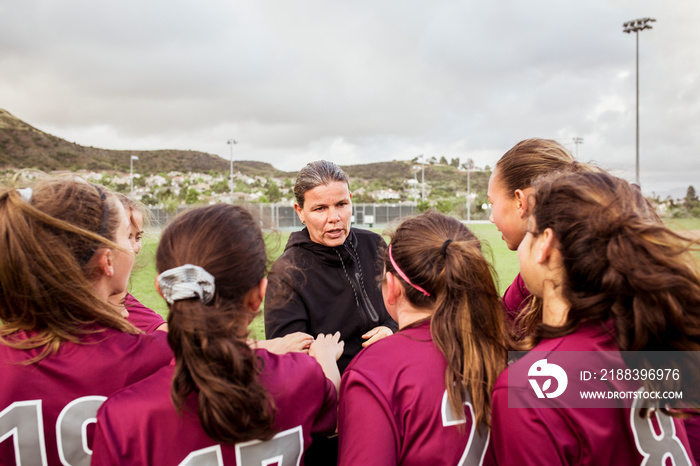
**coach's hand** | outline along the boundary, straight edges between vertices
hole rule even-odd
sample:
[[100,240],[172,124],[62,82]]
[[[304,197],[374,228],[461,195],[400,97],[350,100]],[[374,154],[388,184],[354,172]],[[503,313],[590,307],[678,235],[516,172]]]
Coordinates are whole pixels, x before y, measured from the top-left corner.
[[301,352],[308,353],[309,347],[314,340],[312,336],[302,332],[295,332],[281,337],[268,340],[249,341],[250,346],[256,348],[263,348],[268,350],[269,352],[277,354],[283,354],[291,352]]
[[361,345],[364,347],[368,346],[383,338],[384,338],[393,334],[392,330],[385,326],[378,326],[369,331],[362,336],[362,338],[367,340]]

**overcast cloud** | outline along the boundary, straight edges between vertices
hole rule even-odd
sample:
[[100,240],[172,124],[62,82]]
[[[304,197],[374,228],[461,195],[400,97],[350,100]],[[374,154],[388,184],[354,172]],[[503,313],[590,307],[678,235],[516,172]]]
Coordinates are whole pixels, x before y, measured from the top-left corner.
[[640,32],[640,132],[641,182],[645,193],[683,195],[690,184],[700,189],[700,29],[697,25],[700,3],[696,0],[501,0],[493,2],[421,0],[255,0],[180,2],[157,0],[127,0],[100,2],[84,0],[0,1],[0,106],[33,126],[78,144],[109,149],[193,149],[230,158],[229,138],[235,138],[234,159],[261,160],[287,171],[299,170],[306,162],[323,158],[344,164],[410,159],[418,155],[472,158],[478,167],[490,166],[517,141],[534,136],[557,139],[576,153],[573,137],[584,138],[578,150],[580,160],[592,160],[633,182],[635,158],[635,35],[622,33],[622,23],[645,16],[657,19],[653,29]]

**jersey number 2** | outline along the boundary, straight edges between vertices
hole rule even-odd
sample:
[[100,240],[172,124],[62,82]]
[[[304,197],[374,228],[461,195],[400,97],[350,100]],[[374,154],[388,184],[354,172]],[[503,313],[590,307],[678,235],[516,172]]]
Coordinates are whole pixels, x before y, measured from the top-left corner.
[[[463,454],[457,466],[478,466],[482,464],[489,439],[490,433],[485,427],[477,428],[476,423],[472,422],[468,441]],[[442,417],[442,423],[444,427],[467,423],[463,416],[457,416],[452,410],[448,400],[447,391],[443,394],[441,411]],[[474,419],[474,411],[468,392],[465,403],[472,420]]]

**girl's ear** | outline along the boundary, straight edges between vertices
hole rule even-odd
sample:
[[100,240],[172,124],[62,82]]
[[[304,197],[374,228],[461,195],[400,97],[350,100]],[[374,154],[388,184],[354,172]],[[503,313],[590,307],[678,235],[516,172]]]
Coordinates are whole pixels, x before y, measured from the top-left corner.
[[158,277],[159,279],[160,274],[158,274],[155,279],[155,288],[159,295],[164,299],[165,299],[159,284]]
[[537,255],[537,263],[543,263],[548,261],[557,248],[557,241],[551,228],[546,228],[542,234],[540,235],[541,237],[538,254]]
[[106,248],[102,248],[97,251],[98,270],[101,274],[107,277],[112,277],[114,274],[114,270],[112,254],[111,250]]
[[263,277],[259,283],[247,293],[244,299],[244,304],[247,309],[256,314],[259,310],[265,295],[268,282],[267,278]]
[[528,211],[528,197],[530,188],[525,188],[524,190],[516,189],[514,195],[515,193],[516,208],[520,217],[520,218],[524,218]]
[[387,271],[385,275],[387,294],[385,298],[387,304],[391,305],[395,305],[399,297],[403,291],[403,288],[396,277],[392,272]]

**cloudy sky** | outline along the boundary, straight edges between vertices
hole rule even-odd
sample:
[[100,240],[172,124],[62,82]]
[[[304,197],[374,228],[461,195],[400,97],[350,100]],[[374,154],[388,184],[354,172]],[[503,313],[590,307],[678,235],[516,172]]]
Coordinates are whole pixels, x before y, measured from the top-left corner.
[[[236,139],[233,158],[265,161],[290,172],[321,157],[343,164],[410,159],[418,155],[474,160],[477,167],[491,166],[516,142],[533,136],[557,139],[585,161],[592,160],[633,182],[635,168],[635,34],[623,34],[623,22],[644,17],[656,18],[653,29],[640,32],[640,164],[642,189],[648,194],[683,196],[689,184],[700,189],[700,5],[697,0],[499,0],[494,2],[423,0],[209,0],[191,1],[137,0],[0,0],[0,106],[33,126],[78,144],[110,149],[193,149],[230,158],[229,138]],[[572,138],[583,138],[583,144],[575,145]]]

